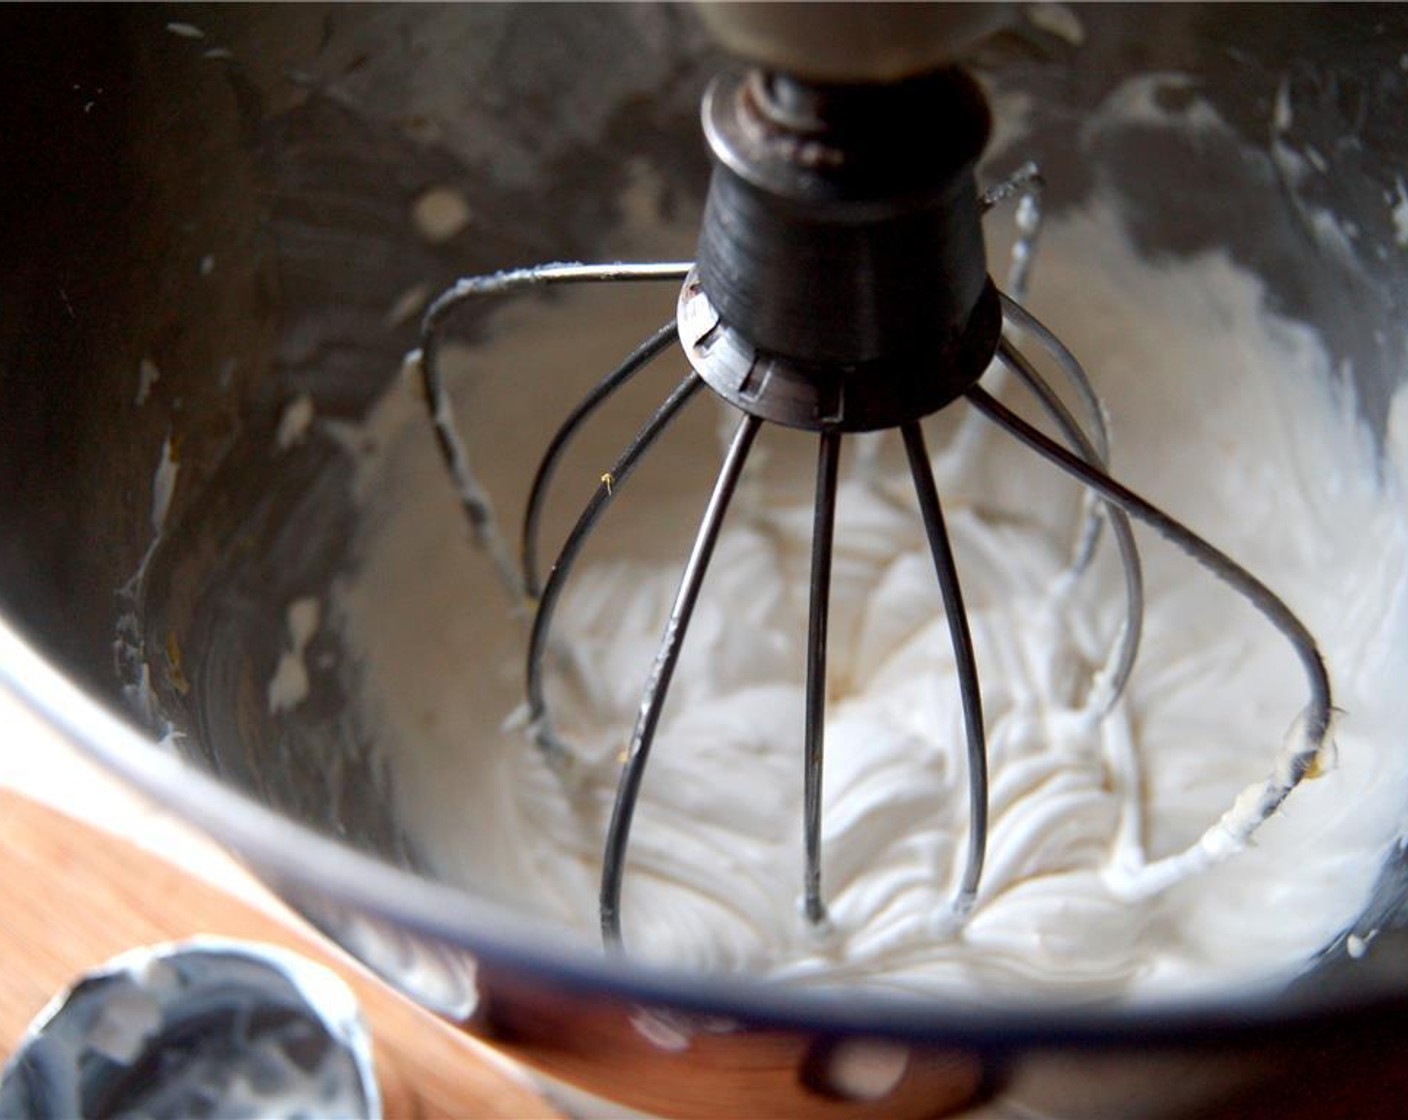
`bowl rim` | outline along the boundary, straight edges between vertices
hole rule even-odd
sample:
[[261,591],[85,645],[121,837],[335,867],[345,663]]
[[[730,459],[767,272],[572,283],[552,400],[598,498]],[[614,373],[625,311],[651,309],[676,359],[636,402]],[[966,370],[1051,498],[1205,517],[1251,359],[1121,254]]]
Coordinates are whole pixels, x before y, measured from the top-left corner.
[[804,990],[760,982],[758,976],[690,973],[600,953],[547,932],[511,908],[431,880],[350,847],[255,801],[169,751],[104,700],[92,696],[65,674],[0,611],[0,684],[65,739],[109,771],[229,849],[280,896],[304,892],[353,908],[512,974],[578,995],[731,1021],[752,1027],[802,1030],[822,1035],[863,1035],[995,1052],[1034,1049],[1144,1047],[1152,1045],[1203,1046],[1321,1034],[1331,1027],[1370,1031],[1408,1006],[1408,984],[1387,984],[1367,992],[1318,991],[1290,996],[1283,988],[1236,988],[1219,995],[1131,1004],[1073,1005],[1049,1001],[971,1005],[924,997]]

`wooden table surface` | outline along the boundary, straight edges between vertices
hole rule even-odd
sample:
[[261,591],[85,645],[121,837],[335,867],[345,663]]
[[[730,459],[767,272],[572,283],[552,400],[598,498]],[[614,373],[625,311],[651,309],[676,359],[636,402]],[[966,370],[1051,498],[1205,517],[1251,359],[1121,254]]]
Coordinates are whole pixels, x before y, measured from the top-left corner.
[[204,934],[269,943],[292,949],[335,970],[353,989],[373,1032],[376,1068],[387,1117],[559,1118],[561,1114],[511,1069],[477,1043],[390,990],[270,897],[263,907],[238,899],[120,838],[102,832],[10,791],[0,791],[0,1000],[0,1053],[9,1054],[31,1020],[55,994],[82,973],[131,948]]

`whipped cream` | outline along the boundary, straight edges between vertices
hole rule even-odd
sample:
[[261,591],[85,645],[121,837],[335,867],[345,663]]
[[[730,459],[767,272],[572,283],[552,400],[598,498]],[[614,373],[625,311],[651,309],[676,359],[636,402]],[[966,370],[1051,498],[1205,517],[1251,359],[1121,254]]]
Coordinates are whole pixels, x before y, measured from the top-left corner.
[[[1102,723],[1082,709],[1124,616],[1121,574],[1109,540],[1079,580],[1068,571],[1083,519],[1079,489],[960,403],[929,422],[929,441],[970,616],[988,724],[992,811],[986,870],[972,917],[957,930],[945,921],[967,842],[967,781],[957,680],[934,572],[896,435],[846,441],[831,602],[822,876],[833,928],[818,933],[800,917],[803,677],[814,442],[767,428],[719,543],[652,753],[632,833],[621,914],[630,953],[684,969],[745,971],[792,984],[903,990],[963,999],[1148,997],[1286,980],[1359,916],[1385,856],[1401,836],[1408,783],[1408,514],[1400,474],[1408,452],[1408,405],[1395,401],[1385,447],[1376,447],[1313,332],[1268,312],[1261,284],[1217,253],[1156,266],[1137,257],[1112,210],[1095,206],[1047,228],[1031,306],[1084,361],[1110,412],[1114,473],[1249,567],[1303,618],[1325,651],[1341,713],[1324,763],[1231,860],[1147,897],[1128,898],[1122,875],[1194,843],[1250,784],[1265,780],[1305,699],[1303,675],[1287,644],[1256,612],[1177,551],[1139,528],[1148,602],[1142,651],[1126,695]],[[359,569],[334,595],[330,617],[358,658],[362,712],[388,758],[406,828],[437,875],[515,906],[571,936],[595,941],[601,852],[623,750],[719,451],[720,406],[702,398],[617,497],[561,605],[548,687],[557,730],[579,752],[579,783],[564,785],[512,718],[522,699],[523,630],[484,556],[472,547],[414,393],[397,385],[361,434]],[[497,312],[492,342],[476,353],[448,346],[445,362],[477,470],[511,528],[539,451],[576,395],[672,310],[673,293],[581,292]],[[646,372],[569,460],[545,535],[546,557],[642,415],[684,369]],[[990,373],[984,384],[1031,415],[1020,390]]]

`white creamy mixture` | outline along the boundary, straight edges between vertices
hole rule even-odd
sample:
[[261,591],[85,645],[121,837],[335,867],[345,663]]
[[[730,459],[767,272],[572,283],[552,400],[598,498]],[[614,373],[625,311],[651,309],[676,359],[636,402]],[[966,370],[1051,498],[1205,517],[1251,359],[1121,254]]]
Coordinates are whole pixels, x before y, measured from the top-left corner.
[[[766,453],[730,512],[655,745],[636,816],[623,899],[623,930],[631,953],[690,969],[746,970],[798,985],[852,984],[969,998],[1175,994],[1286,978],[1355,919],[1400,828],[1408,778],[1408,513],[1398,471],[1408,454],[1408,413],[1398,400],[1384,466],[1313,334],[1267,313],[1260,284],[1218,255],[1155,267],[1135,257],[1111,211],[1093,210],[1049,229],[1032,306],[1084,360],[1111,413],[1115,473],[1248,566],[1299,612],[1325,650],[1341,711],[1324,774],[1300,787],[1243,854],[1155,897],[1129,902],[1110,887],[1111,868],[1166,856],[1197,839],[1244,787],[1265,777],[1305,699],[1304,675],[1285,642],[1255,612],[1171,547],[1141,529],[1148,603],[1143,650],[1125,700],[1097,727],[1078,711],[1123,617],[1123,588],[1112,544],[1074,587],[1064,577],[1082,512],[1076,487],[959,404],[931,423],[930,442],[970,613],[989,729],[991,829],[986,871],[973,917],[957,934],[940,929],[963,859],[968,817],[962,722],[946,624],[898,439],[851,441],[842,472],[832,606],[822,874],[835,930],[819,937],[800,918],[803,672],[813,450],[810,440],[765,430]],[[365,509],[358,576],[335,594],[331,617],[360,658],[362,703],[391,760],[402,815],[427,860],[445,877],[595,941],[601,848],[623,751],[687,545],[719,459],[716,405],[706,399],[619,495],[559,612],[560,651],[548,684],[559,730],[583,755],[584,788],[567,791],[509,717],[521,701],[523,633],[485,559],[473,551],[414,392],[397,386],[361,437],[373,441],[359,478]],[[669,291],[648,295],[583,292],[499,314],[493,343],[457,381],[457,407],[475,459],[511,533],[537,455],[573,398],[673,307]],[[566,467],[542,563],[649,403],[663,397],[683,367],[678,358],[642,375],[643,386]],[[470,356],[452,347],[451,374]]]

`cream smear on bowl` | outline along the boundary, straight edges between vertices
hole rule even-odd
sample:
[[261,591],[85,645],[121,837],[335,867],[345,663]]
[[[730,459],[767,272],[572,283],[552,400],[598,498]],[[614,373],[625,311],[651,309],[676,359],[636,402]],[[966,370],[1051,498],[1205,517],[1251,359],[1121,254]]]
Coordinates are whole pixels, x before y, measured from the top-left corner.
[[[1260,617],[1175,550],[1142,532],[1147,603],[1144,645],[1127,695],[1109,719],[1093,729],[1077,712],[1122,618],[1121,574],[1108,541],[1093,569],[1060,594],[1082,512],[1076,488],[958,404],[933,422],[930,440],[973,629],[988,721],[992,800],[987,870],[972,919],[955,935],[935,931],[960,871],[968,822],[962,726],[951,651],[921,524],[894,438],[852,441],[843,469],[833,581],[823,860],[833,933],[819,938],[800,917],[803,669],[811,514],[811,443],[765,431],[765,452],[727,519],[646,774],[631,842],[622,913],[630,953],[688,969],[748,971],[796,985],[848,985],[959,997],[1162,995],[1287,979],[1357,917],[1402,826],[1408,717],[1408,516],[1401,481],[1408,429],[1400,393],[1382,461],[1313,332],[1268,313],[1261,284],[1217,253],[1155,265],[1137,257],[1112,210],[1097,205],[1053,224],[1046,237],[1032,306],[1085,361],[1110,411],[1114,472],[1249,567],[1295,609],[1322,643],[1341,710],[1325,772],[1296,791],[1245,853],[1147,900],[1124,899],[1107,875],[1116,863],[1158,859],[1194,842],[1246,785],[1264,778],[1305,699],[1303,676],[1287,645]],[[563,603],[549,691],[560,730],[582,755],[583,788],[566,790],[511,718],[521,701],[524,628],[467,534],[414,391],[397,385],[361,433],[359,569],[333,595],[331,618],[359,659],[360,701],[394,772],[401,816],[428,864],[443,878],[509,903],[570,935],[595,941],[601,850],[622,753],[688,543],[719,460],[719,406],[700,399],[691,426],[667,436],[612,508]],[[576,395],[672,310],[673,294],[579,293],[498,313],[480,350],[451,348],[446,362],[476,465],[511,527],[538,453]],[[636,424],[684,371],[677,358],[602,423],[570,466],[544,558]]]

